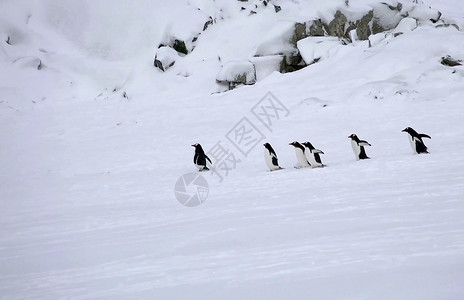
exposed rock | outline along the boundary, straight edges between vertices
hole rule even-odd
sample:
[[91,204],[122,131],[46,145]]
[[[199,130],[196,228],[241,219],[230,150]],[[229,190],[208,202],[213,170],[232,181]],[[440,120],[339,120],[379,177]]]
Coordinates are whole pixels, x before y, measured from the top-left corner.
[[274,5],[275,12],[277,13],[281,11],[281,6]]
[[455,59],[448,55],[444,57],[442,57],[441,62],[442,65],[449,66],[451,67],[458,66],[462,65],[462,60]]
[[296,49],[295,51],[284,56],[283,57],[282,62],[281,60],[279,71],[282,73],[286,73],[296,71],[301,69],[305,67],[306,65],[299,51]]
[[306,23],[306,24],[308,28],[309,36],[324,36],[325,34],[323,23],[320,19],[315,20],[311,21],[310,21]]
[[345,15],[339,10],[337,10],[334,16],[334,19],[328,24],[323,24],[326,31],[329,35],[339,37],[344,37],[345,35],[345,27],[348,20],[347,19]]
[[374,15],[374,11],[370,10],[367,14],[362,17],[357,24],[356,29],[357,38],[360,40],[367,40],[372,33],[371,31],[370,24],[372,20]]
[[207,22],[205,22],[203,29],[204,32],[208,27],[214,23],[214,21],[212,17],[211,16]]
[[306,30],[306,25],[303,23],[295,23],[294,28],[294,32],[290,40],[290,43],[295,46],[296,46],[297,42],[302,39],[307,37]]
[[172,47],[175,50],[180,53],[185,54],[185,55],[189,53],[189,52],[185,44],[185,42],[178,39],[175,39],[173,44]]

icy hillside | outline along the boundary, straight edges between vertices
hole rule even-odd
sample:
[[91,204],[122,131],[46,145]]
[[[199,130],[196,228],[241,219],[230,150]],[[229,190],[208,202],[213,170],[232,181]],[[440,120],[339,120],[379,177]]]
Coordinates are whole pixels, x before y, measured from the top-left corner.
[[[230,0],[108,1],[2,0],[0,4],[0,299],[9,299],[341,299],[464,299],[464,121],[464,66],[464,4],[451,0],[407,1],[399,9],[398,2],[387,1],[393,9],[385,11],[398,18],[393,28],[361,40],[351,31],[349,37],[307,37],[288,43],[294,24],[318,19],[330,21],[339,9],[354,19],[380,4],[374,1],[320,1],[234,1]],[[176,199],[175,186],[182,175],[198,172],[193,162],[194,143],[201,143],[213,162],[214,171],[200,173],[208,185],[206,201],[197,207],[184,206]],[[297,163],[294,148],[288,143],[309,141],[323,152],[324,169],[294,168]],[[432,138],[424,140],[431,154],[414,155],[403,129],[410,126]],[[373,145],[366,150],[371,160],[356,161],[348,137],[352,132]],[[283,57],[297,48],[303,60],[294,72],[278,73]],[[263,155],[265,141],[273,145],[283,170],[268,172]],[[176,43],[185,48],[188,55],[172,49]],[[168,66],[164,71],[154,65],[157,59]],[[188,185],[185,194],[196,193],[196,185]],[[457,66],[446,65],[447,58],[456,61]]]

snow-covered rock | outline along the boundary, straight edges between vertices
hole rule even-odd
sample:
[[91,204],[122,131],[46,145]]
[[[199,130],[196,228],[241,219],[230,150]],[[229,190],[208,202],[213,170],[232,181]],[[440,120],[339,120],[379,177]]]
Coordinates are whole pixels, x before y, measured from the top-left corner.
[[387,3],[383,3],[373,4],[374,12],[372,27],[372,33],[375,34],[385,31],[393,29],[397,26],[403,17],[402,13],[403,5],[397,1],[395,5],[391,5]]
[[163,36],[159,44],[163,46],[170,46],[178,52],[185,55],[191,52],[194,48],[199,35],[212,23],[212,17],[201,10],[192,6],[180,6],[177,11],[177,15],[178,17],[170,21],[165,28]]
[[338,38],[334,37],[309,37],[299,41],[297,45],[300,52],[306,64],[310,64],[325,58],[329,58],[331,51],[332,51],[339,47],[343,47]]
[[272,73],[276,71],[280,71],[280,67],[282,62],[283,56],[281,55],[271,55],[273,56],[255,57],[251,58],[250,61],[254,64],[256,72],[256,80],[259,81],[263,79]]
[[397,27],[394,29],[392,33],[395,34],[405,33],[413,30],[417,27],[417,23],[416,19],[407,17],[401,20]]
[[228,84],[230,90],[241,84],[250,85],[256,83],[256,71],[254,65],[249,61],[230,61],[225,63],[221,70],[218,74],[216,78],[217,82],[222,83]]
[[164,46],[166,47],[159,47],[155,55],[154,62],[154,66],[158,68],[162,71],[164,72],[175,64],[176,60],[179,56],[177,51],[170,47]]
[[386,39],[386,38],[391,36],[384,32],[379,32],[381,33],[374,34],[369,36],[369,46],[372,47],[380,43]]
[[428,21],[437,22],[440,18],[442,14],[439,10],[430,8],[429,6],[423,5],[416,5],[411,8],[413,9],[408,12],[409,17],[413,18],[419,21]]

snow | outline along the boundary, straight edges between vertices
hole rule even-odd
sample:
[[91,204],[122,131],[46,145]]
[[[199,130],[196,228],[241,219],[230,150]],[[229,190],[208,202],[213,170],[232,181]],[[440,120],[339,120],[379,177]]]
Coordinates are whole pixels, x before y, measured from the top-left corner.
[[393,30],[393,33],[405,33],[413,30],[417,27],[417,23],[416,19],[407,17],[401,20],[397,27]]
[[259,81],[263,79],[268,76],[274,72],[278,71],[280,69],[280,65],[283,59],[283,55],[273,55],[269,56],[259,57],[254,57],[249,60],[254,64],[256,71],[256,79]]
[[160,61],[163,67],[163,71],[167,70],[170,67],[176,62],[176,60],[179,56],[177,52],[177,51],[170,47],[160,47],[156,52],[155,56],[155,60],[156,60]]
[[270,29],[268,34],[262,40],[257,48],[255,56],[263,56],[281,54],[285,54],[290,53],[294,51],[294,46],[290,44],[290,39],[294,33],[295,27],[295,22],[287,21],[283,21],[277,23]]
[[308,37],[297,42],[297,47],[306,64],[309,64],[319,59],[324,59],[330,57],[330,53],[332,53],[342,46],[338,38],[334,37]]
[[[464,31],[423,21],[416,29],[395,37],[389,32],[370,47],[366,41],[340,47],[325,58],[299,71],[283,74],[273,71],[273,60],[263,61],[266,76],[262,75],[253,55],[263,39],[280,22],[307,21],[322,12],[334,11],[345,1],[275,1],[283,10],[276,14],[273,8],[261,8],[256,16],[239,10],[241,2],[209,1],[123,1],[32,1],[4,0],[0,2],[0,258],[0,293],[4,299],[96,298],[113,299],[460,299],[464,298],[464,196],[463,121],[464,67],[441,66],[440,58],[447,55],[463,60]],[[213,172],[201,173],[209,185],[209,196],[203,204],[194,208],[182,206],[175,198],[174,185],[182,175],[196,171],[191,144],[199,141],[207,152],[219,142],[240,159],[221,183]],[[169,71],[162,74],[152,64],[160,41],[173,19],[189,20],[190,8],[199,6],[205,15],[216,14],[217,22],[201,34],[192,53],[179,58]],[[253,60],[257,69],[258,83],[213,95],[222,62]],[[266,137],[245,156],[239,152],[226,136],[244,116]],[[323,151],[325,168],[293,168],[297,161],[290,141],[308,141]],[[270,91],[288,110],[266,128],[253,112]],[[451,0],[424,0],[424,4],[443,13],[443,18],[464,25],[464,6]],[[431,154],[412,155],[407,135],[400,130],[408,126],[433,137],[425,140]],[[348,137],[353,132],[373,145],[366,150],[371,160],[355,161]],[[262,156],[264,141],[273,146],[284,170],[269,172]],[[358,5],[376,5],[366,0]],[[44,66],[37,70],[37,58]]]
[[256,81],[256,73],[254,65],[249,61],[230,61],[225,63],[218,75],[216,79],[219,81],[236,82],[240,82],[243,80],[245,84],[254,84]]

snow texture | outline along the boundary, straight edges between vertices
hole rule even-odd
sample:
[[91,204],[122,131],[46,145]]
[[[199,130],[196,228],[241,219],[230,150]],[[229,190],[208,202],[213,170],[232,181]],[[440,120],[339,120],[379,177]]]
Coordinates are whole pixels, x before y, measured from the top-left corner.
[[[423,11],[417,28],[396,37],[389,31],[369,40],[336,47],[336,51],[312,48],[305,55],[321,50],[325,58],[298,71],[284,74],[275,71],[278,55],[260,62],[253,59],[259,81],[224,93],[215,93],[222,62],[251,60],[259,46],[265,55],[278,53],[285,41],[277,39],[275,26],[281,25],[284,33],[290,32],[291,24],[310,20],[345,7],[345,0],[271,1],[283,8],[279,13],[259,1],[203,0],[142,1],[116,0],[39,0],[1,0],[0,11],[0,299],[444,299],[464,299],[464,122],[464,66],[448,67],[440,63],[442,57],[464,58],[464,8],[460,0],[425,0],[423,5],[442,12],[441,20],[434,24]],[[173,187],[182,175],[196,172],[191,144],[201,143],[219,172],[201,172],[209,185],[208,199],[197,208],[185,207],[176,200]],[[191,37],[201,32],[191,53],[179,57],[168,72],[161,72],[153,66],[153,57],[165,36]],[[289,141],[310,141],[324,152],[323,161],[328,167],[295,169],[295,152]],[[231,142],[246,121],[255,125],[257,144],[244,155]],[[424,140],[431,154],[413,155],[404,128],[409,126],[433,138]],[[355,161],[348,137],[352,132],[369,141],[369,160]],[[236,166],[225,175],[221,162],[209,152],[219,144],[235,156]],[[263,145],[267,141],[273,146],[283,170],[270,172],[263,158]],[[374,6],[379,2],[360,0],[349,5]],[[262,112],[271,101],[281,110]],[[203,24],[211,16],[216,22],[203,31]],[[393,15],[391,31],[400,22]],[[270,41],[264,48],[262,39],[268,35]],[[249,13],[259,3],[256,14]],[[247,145],[253,138],[241,141]]]

